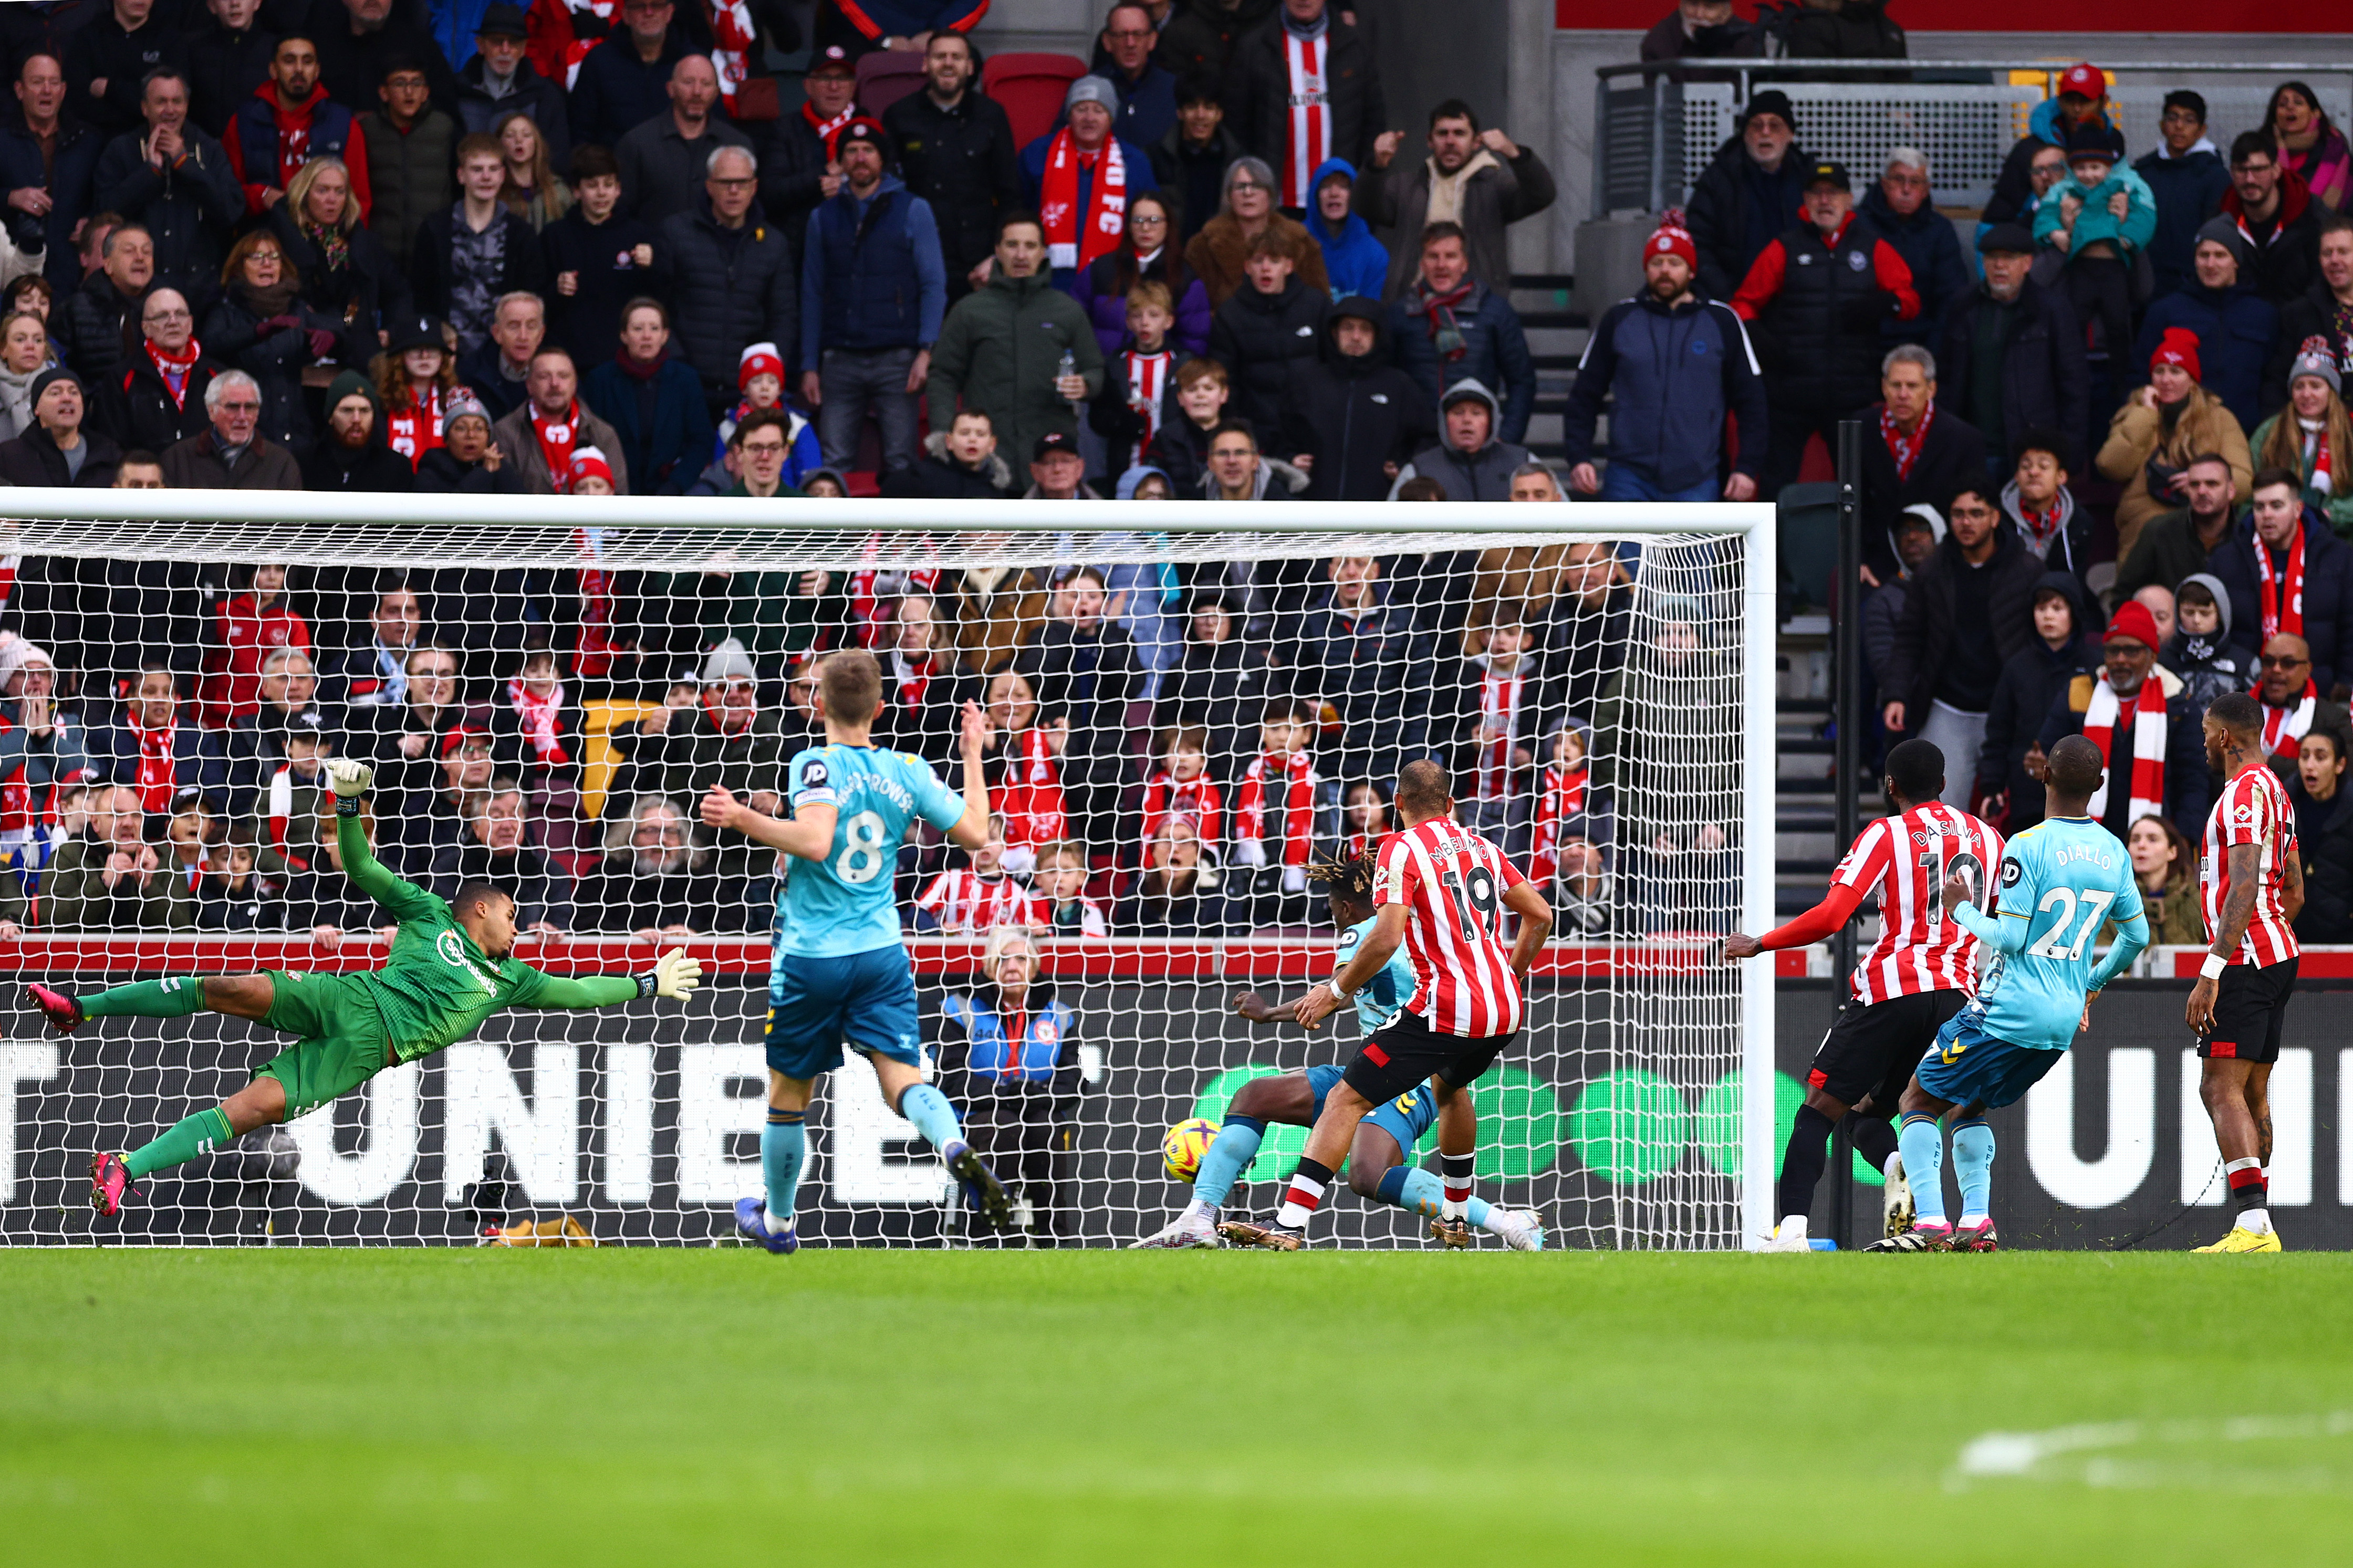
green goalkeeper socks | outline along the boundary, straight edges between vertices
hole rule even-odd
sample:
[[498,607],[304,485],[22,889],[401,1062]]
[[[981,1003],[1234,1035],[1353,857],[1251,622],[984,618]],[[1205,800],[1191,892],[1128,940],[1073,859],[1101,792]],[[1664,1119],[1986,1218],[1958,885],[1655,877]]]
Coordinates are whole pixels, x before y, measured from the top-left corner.
[[205,1010],[202,980],[196,977],[185,976],[135,983],[116,987],[79,1000],[84,1017],[120,1016],[169,1017],[188,1016]]
[[[224,1110],[216,1107],[184,1119],[153,1141],[125,1157],[124,1164],[133,1179],[142,1178],[153,1171],[174,1166],[232,1142],[235,1136]],[[122,992],[137,988],[125,986]]]

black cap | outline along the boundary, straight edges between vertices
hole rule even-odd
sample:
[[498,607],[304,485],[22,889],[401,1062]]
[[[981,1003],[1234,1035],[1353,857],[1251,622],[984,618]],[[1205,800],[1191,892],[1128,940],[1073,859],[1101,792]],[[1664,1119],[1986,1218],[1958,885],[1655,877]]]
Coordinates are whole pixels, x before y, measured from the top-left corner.
[[308,709],[283,717],[280,726],[284,739],[310,738],[324,743],[332,741],[332,734],[322,716],[316,710]]
[[2110,127],[2094,121],[2088,120],[2078,123],[2070,130],[2065,153],[2071,164],[2079,158],[2095,157],[2111,163],[2122,162],[2124,148],[2122,134]]
[[2037,248],[2031,232],[2024,226],[2012,220],[1991,224],[1977,239],[1976,248],[1980,255],[2002,252],[2032,256]]
[[888,163],[892,152],[892,141],[879,121],[870,116],[860,114],[838,133],[835,142],[835,154],[838,159],[842,147],[853,141],[864,142],[875,147]]
[[1049,431],[1039,437],[1033,446],[1032,461],[1041,461],[1053,453],[1068,453],[1074,456],[1080,455],[1078,443],[1075,437],[1057,431]]
[[516,5],[495,0],[485,7],[479,24],[474,30],[476,37],[497,37],[527,38],[528,33],[523,9]]
[[1810,190],[1816,185],[1828,184],[1841,191],[1852,193],[1852,185],[1849,172],[1842,163],[1827,160],[1815,163],[1808,172],[1804,186]]
[[845,48],[838,44],[828,47],[815,56],[806,70],[805,75],[814,75],[838,68],[855,74],[856,62]]
[[437,319],[429,316],[417,316],[404,319],[391,326],[387,350],[396,355],[415,348],[432,347],[447,352],[448,346],[442,323]]
[[1787,93],[1777,89],[1765,89],[1753,95],[1741,117],[1743,123],[1758,113],[1769,113],[1777,116],[1794,132],[1796,128],[1793,105]]

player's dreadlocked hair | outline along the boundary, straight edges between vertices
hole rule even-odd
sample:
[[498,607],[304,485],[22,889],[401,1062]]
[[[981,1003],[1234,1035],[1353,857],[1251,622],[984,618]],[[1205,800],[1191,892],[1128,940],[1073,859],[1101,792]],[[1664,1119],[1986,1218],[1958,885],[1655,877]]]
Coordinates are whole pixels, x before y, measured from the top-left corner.
[[1306,877],[1310,881],[1334,886],[1345,895],[1358,900],[1369,899],[1372,893],[1377,865],[1377,856],[1370,851],[1354,858],[1334,858],[1313,864],[1307,868]]

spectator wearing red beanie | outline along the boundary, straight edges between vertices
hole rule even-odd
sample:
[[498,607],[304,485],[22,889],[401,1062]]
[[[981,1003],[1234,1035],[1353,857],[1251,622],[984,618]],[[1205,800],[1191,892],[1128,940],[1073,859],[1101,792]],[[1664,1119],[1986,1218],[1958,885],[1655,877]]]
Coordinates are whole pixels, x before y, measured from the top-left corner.
[[2210,803],[2210,782],[2202,733],[2203,711],[2178,677],[2157,663],[2160,641],[2152,611],[2135,599],[2119,606],[2104,637],[2102,668],[2074,677],[2056,700],[2026,764],[2030,773],[2041,778],[2044,756],[2065,735],[2083,734],[2100,749],[2106,764],[2105,782],[2090,801],[2090,815],[2123,840],[2137,819],[2155,814],[2177,822],[2202,822]]
[[2243,505],[2250,497],[2253,466],[2244,428],[2223,403],[2200,384],[2201,370],[2197,337],[2184,327],[2166,330],[2149,358],[2149,381],[2116,410],[2094,463],[2104,476],[2126,487],[2116,510],[2118,560],[2128,559],[2145,524],[2162,512],[2188,504],[2181,479],[2190,460],[2206,454],[2221,455],[2232,468],[2236,502]]

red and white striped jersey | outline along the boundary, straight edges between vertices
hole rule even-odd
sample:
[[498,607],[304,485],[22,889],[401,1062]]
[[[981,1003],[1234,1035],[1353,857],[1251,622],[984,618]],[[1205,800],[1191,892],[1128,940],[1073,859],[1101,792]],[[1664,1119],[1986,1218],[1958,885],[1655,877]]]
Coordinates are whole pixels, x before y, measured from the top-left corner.
[[1523,1026],[1524,1005],[1519,984],[1509,964],[1509,947],[1503,938],[1504,894],[1525,879],[1493,845],[1449,818],[1436,818],[1391,835],[1381,849],[1374,888],[1375,905],[1403,904],[1409,913],[1406,945],[1417,976],[1416,990],[1405,1006],[1437,1032],[1469,1039],[1511,1035]]
[[1865,1006],[1903,995],[1947,989],[1974,995],[1977,981],[1977,941],[1967,930],[1945,917],[1942,886],[1952,875],[1966,875],[1979,894],[1995,885],[2004,845],[2000,835],[1986,823],[1951,806],[1933,802],[1874,822],[1862,832],[1832,874],[1831,886],[1853,888],[1862,897],[1877,893],[1883,925],[1879,940],[1852,974],[1851,992]]
[[1008,876],[984,878],[966,866],[942,871],[916,900],[916,909],[932,912],[943,930],[954,932],[985,933],[998,924],[1023,924],[1046,919],[1044,903]]
[[2301,948],[2280,904],[2287,857],[2296,852],[2294,809],[2284,787],[2269,766],[2254,764],[2241,771],[2223,786],[2207,822],[2200,869],[2200,889],[2205,928],[2210,943],[2215,937],[2232,887],[2228,851],[2232,846],[2253,845],[2260,847],[2254,910],[2238,950],[2228,958],[2230,963],[2268,967],[2298,955]]

